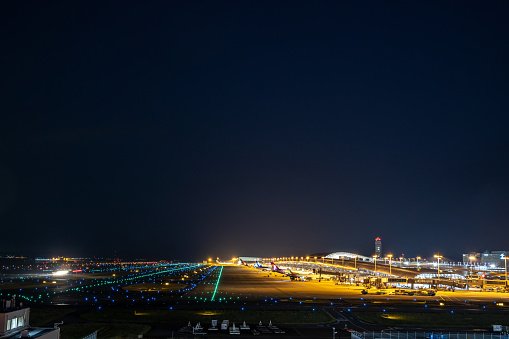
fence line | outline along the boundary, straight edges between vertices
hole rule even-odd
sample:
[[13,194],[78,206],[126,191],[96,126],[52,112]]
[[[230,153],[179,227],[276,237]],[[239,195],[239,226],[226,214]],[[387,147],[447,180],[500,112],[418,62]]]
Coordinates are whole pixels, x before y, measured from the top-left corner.
[[475,332],[418,332],[414,331],[412,332],[390,331],[380,331],[362,332],[350,331],[352,339],[509,339],[508,333]]
[[96,331],[91,334],[87,336],[82,338],[83,339],[97,339],[97,335],[98,331]]

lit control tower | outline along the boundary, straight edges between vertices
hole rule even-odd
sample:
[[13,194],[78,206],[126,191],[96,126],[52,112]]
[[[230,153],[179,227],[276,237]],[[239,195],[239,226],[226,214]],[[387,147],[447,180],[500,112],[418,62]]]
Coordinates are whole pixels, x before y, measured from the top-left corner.
[[380,258],[382,257],[382,243],[381,238],[377,237],[375,240],[375,253],[379,259]]

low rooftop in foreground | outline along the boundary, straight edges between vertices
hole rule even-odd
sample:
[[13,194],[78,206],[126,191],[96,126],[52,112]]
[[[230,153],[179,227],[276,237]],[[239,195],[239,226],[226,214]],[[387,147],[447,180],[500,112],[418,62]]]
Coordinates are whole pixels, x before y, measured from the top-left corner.
[[14,334],[5,336],[0,338],[5,339],[29,338],[50,339],[60,339],[60,328],[33,328],[29,327],[22,331]]
[[29,325],[30,308],[23,308],[22,303],[17,304],[15,297],[11,300],[2,300],[2,307],[0,311],[0,339],[27,338],[60,339],[60,330],[58,327],[54,328],[34,328]]

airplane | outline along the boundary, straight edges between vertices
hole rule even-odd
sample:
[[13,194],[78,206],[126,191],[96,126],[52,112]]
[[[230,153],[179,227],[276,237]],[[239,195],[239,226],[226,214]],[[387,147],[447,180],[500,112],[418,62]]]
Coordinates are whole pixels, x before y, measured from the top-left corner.
[[305,275],[311,274],[313,272],[305,272],[304,275],[295,273],[289,268],[282,269],[280,268],[272,262],[271,263],[272,267],[272,271],[282,274],[286,276],[290,277],[291,280],[299,279],[301,280],[305,280]]
[[293,280],[297,278],[301,278],[301,277],[291,271],[289,268],[283,269],[280,268],[272,262],[271,261],[272,271],[273,271],[284,275],[290,277],[291,280]]
[[259,263],[257,260],[256,262],[253,266],[256,268],[265,269],[269,269],[269,267],[263,266],[260,264]]
[[297,279],[304,281],[306,281],[308,275],[313,274],[313,272],[308,271],[304,271],[297,273],[293,272],[290,268],[287,268],[288,272],[288,275],[292,280]]
[[282,269],[281,269],[276,265],[272,262],[271,263],[271,267],[274,272],[286,275],[286,272]]
[[298,275],[293,272],[292,272],[290,268],[287,268],[288,273],[287,274],[290,278],[292,280],[298,279],[302,279],[303,277]]
[[247,266],[249,265],[246,263],[241,259],[239,259],[242,264],[242,265]]

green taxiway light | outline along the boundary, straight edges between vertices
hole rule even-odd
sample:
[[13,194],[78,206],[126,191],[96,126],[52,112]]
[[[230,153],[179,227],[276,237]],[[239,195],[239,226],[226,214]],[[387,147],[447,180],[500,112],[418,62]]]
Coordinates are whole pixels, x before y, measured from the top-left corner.
[[223,266],[221,266],[221,268],[218,279],[217,280],[215,289],[213,295],[211,299],[211,301],[214,301],[215,299],[215,294],[216,294],[219,283],[223,269]]

